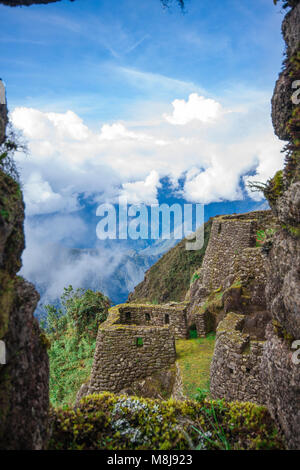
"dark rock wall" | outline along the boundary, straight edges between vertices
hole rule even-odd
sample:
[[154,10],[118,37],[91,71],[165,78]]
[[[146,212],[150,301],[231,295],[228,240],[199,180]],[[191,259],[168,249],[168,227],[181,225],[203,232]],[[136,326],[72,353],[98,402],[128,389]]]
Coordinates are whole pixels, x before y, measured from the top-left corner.
[[39,297],[33,286],[20,277],[16,275],[21,266],[21,255],[24,248],[24,233],[23,229],[24,207],[21,190],[18,184],[10,177],[0,171],[0,339],[5,345],[6,353],[5,364],[0,364],[0,449],[42,449],[47,437],[47,416],[49,404],[48,393],[49,370],[48,365],[47,342],[40,329],[37,321],[33,316]]
[[299,104],[293,103],[291,98],[293,93],[292,82],[300,79],[300,3],[298,3],[285,17],[282,29],[287,48],[287,54],[283,70],[276,84],[272,101],[272,118],[276,134],[282,139],[289,141],[289,149],[283,174],[283,185],[272,204],[272,208],[279,221],[281,227],[274,237],[272,247],[267,259],[267,285],[266,290],[267,304],[273,319],[268,328],[267,341],[264,347],[264,352],[262,360],[262,376],[266,388],[267,404],[273,416],[284,433],[289,449],[300,449],[300,365],[293,362],[293,341],[300,338],[300,177],[300,154],[299,143],[300,133]]
[[5,136],[5,131],[7,123],[7,112],[6,99],[5,88],[3,83],[1,79],[0,80],[0,145],[3,141]]
[[292,113],[293,108],[293,104],[291,99],[292,95],[292,83],[293,79],[290,75],[288,64],[288,60],[292,57],[299,48],[300,34],[300,3],[295,7],[286,15],[282,25],[282,32],[286,45],[286,61],[277,81],[272,99],[272,120],[275,132],[278,137],[283,140],[289,140],[289,134],[286,129],[286,125]]

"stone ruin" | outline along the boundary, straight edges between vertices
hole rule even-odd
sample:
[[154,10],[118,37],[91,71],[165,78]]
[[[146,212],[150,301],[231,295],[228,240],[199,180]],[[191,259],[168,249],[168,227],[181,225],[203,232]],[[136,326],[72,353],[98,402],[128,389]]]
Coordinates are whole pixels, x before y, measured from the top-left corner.
[[99,328],[90,382],[84,386],[81,395],[106,391],[119,392],[123,389],[131,386],[134,381],[149,377],[175,364],[176,359],[175,338],[187,338],[188,333],[187,322],[187,304],[154,305],[121,304],[110,309],[108,318]]
[[198,272],[198,278],[192,285],[187,297],[190,301],[188,323],[194,323],[199,337],[204,337],[210,332],[217,332],[215,349],[211,366],[210,390],[213,397],[229,400],[250,401],[258,403],[265,403],[262,380],[260,373],[263,348],[266,338],[266,327],[271,319],[266,303],[265,291],[266,285],[266,257],[262,248],[257,240],[258,234],[275,233],[278,227],[271,211],[258,211],[244,214],[214,217],[210,238],[201,269]]
[[265,288],[266,282],[265,257],[260,246],[256,246],[257,232],[277,229],[271,211],[258,211],[245,214],[215,217],[213,221],[211,234],[202,266],[198,273],[199,277],[191,286],[186,302],[157,305],[129,303],[116,306],[110,309],[108,319],[99,328],[93,366],[90,381],[82,387],[79,396],[106,391],[110,391],[118,393],[131,387],[133,382],[144,379],[167,369],[176,362],[175,338],[188,338],[190,329],[196,327],[198,337],[203,337],[212,331],[217,331],[216,345],[211,368],[211,392],[214,397],[235,400],[263,403],[262,386],[259,371],[265,337],[266,324],[271,320],[266,309]]

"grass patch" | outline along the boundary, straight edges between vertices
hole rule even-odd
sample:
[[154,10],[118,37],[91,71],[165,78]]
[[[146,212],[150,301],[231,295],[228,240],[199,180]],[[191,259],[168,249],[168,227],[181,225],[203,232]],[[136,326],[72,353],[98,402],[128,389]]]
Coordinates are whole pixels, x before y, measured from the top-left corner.
[[185,340],[177,340],[176,342],[177,358],[182,374],[184,393],[188,398],[193,399],[197,396],[197,389],[209,390],[210,372],[210,365],[213,354],[215,342],[215,334],[210,333],[206,338],[197,338]]

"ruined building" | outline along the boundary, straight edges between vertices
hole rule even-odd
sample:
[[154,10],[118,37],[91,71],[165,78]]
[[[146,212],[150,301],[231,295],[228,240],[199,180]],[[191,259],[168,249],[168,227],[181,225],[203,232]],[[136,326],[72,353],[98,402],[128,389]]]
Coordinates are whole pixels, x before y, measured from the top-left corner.
[[152,305],[124,304],[110,308],[108,319],[99,328],[93,366],[89,384],[85,386],[84,394],[106,391],[118,392],[127,387],[137,380],[147,378],[160,371],[174,365],[176,359],[175,338],[187,338],[187,326],[186,305]]

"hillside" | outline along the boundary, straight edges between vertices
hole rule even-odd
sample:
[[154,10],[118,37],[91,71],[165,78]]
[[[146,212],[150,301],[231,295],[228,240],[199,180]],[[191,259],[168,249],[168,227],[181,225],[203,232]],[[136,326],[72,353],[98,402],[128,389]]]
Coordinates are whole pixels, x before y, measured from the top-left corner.
[[184,239],[169,251],[146,272],[144,280],[136,286],[134,290],[129,296],[128,301],[133,302],[138,301],[156,303],[164,303],[170,301],[183,301],[186,293],[189,288],[192,276],[196,270],[201,266],[209,239],[212,222],[211,218],[204,226],[204,244],[201,250],[193,251],[187,251],[185,248],[186,239]]

